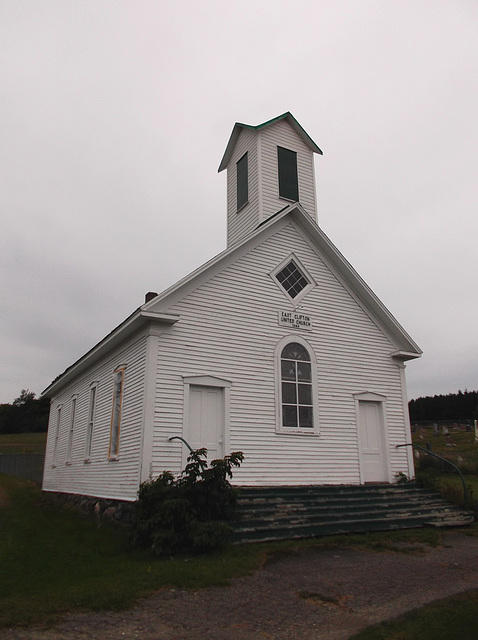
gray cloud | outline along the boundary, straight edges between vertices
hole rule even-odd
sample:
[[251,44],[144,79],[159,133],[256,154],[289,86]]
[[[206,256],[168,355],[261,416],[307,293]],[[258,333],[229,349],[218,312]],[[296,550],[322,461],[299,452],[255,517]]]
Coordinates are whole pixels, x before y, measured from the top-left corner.
[[478,10],[472,2],[439,3],[423,0],[396,3],[300,1],[291,9],[283,0],[233,3],[181,1],[174,3],[112,1],[75,3],[58,0],[0,4],[0,50],[3,62],[0,72],[0,299],[0,402],[10,402],[24,386],[38,392],[136,308],[147,290],[160,291],[225,248],[225,178],[216,171],[235,120],[257,125],[289,109],[325,152],[316,164],[320,225],[423,349],[424,357],[408,366],[409,397],[478,388],[476,321],[475,247],[478,228],[477,204],[478,106],[476,29]]

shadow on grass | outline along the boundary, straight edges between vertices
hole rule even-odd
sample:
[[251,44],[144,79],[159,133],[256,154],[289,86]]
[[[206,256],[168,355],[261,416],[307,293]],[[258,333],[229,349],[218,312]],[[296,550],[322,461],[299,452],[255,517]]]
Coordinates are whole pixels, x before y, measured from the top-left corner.
[[162,588],[196,588],[227,585],[232,578],[251,574],[269,561],[308,549],[336,546],[348,546],[384,551],[422,552],[440,543],[440,533],[434,530],[422,529],[360,535],[349,535],[306,540],[231,546],[207,555],[161,558],[131,547],[126,529],[86,517],[53,503],[37,486],[20,479],[0,474],[0,571],[0,626],[30,625],[34,623],[49,624],[65,613],[93,610],[120,610],[129,608],[140,598]]
[[413,639],[428,640],[473,640],[477,639],[478,619],[478,590],[473,590],[441,600],[405,614],[395,619],[369,628],[353,636],[350,640],[409,640]]

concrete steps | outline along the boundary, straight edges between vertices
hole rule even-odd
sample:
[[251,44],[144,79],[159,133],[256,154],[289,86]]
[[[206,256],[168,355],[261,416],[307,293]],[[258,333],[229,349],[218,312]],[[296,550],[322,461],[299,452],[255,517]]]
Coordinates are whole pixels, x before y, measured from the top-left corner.
[[342,533],[403,529],[427,526],[466,526],[474,521],[473,513],[465,511],[447,502],[438,494],[411,483],[402,484],[315,486],[291,487],[243,487],[239,489],[238,502],[233,519],[228,523],[233,527],[232,543],[256,542],[330,535]]

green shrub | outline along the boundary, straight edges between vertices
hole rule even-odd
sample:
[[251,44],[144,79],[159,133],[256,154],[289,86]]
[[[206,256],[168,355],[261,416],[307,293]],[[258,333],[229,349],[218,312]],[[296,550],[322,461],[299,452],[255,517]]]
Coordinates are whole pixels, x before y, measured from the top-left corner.
[[133,535],[134,541],[137,545],[150,548],[158,555],[173,555],[179,552],[202,552],[212,550],[223,544],[231,530],[224,521],[227,520],[236,501],[236,493],[229,481],[232,476],[232,467],[239,467],[244,457],[242,452],[235,452],[221,459],[213,460],[208,468],[205,460],[207,449],[200,449],[190,453],[185,470],[176,478],[169,471],[165,471],[153,480],[149,480],[141,485],[136,510],[136,520]]

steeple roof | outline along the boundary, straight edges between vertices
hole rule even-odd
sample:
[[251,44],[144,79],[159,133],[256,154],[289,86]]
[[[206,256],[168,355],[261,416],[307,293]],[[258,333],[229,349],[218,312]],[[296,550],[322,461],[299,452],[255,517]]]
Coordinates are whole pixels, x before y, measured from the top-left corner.
[[235,124],[230,137],[223,157],[217,172],[223,171],[227,167],[242,129],[260,130],[272,125],[281,120],[286,120],[289,124],[308,147],[315,153],[323,155],[321,150],[302,127],[290,112],[285,113],[259,125],[249,125],[242,123]]

